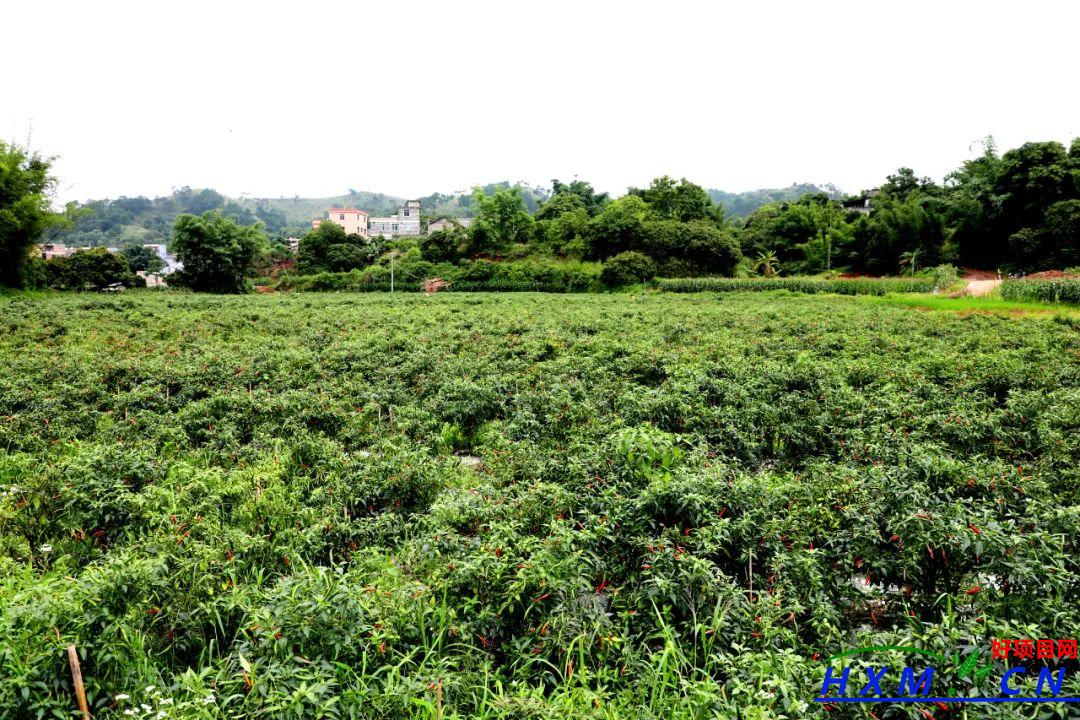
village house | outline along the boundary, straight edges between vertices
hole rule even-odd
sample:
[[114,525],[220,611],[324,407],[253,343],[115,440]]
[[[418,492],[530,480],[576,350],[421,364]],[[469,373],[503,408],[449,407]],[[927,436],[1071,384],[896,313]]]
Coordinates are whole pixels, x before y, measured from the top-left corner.
[[176,257],[168,253],[167,248],[165,244],[144,244],[143,247],[150,249],[163,261],[164,265],[161,271],[161,275],[167,275],[182,269],[183,265]]
[[66,246],[64,243],[47,243],[36,246],[42,260],[48,260],[57,257],[64,257],[72,255],[76,250],[76,248]]
[[842,205],[845,210],[867,215],[871,213],[871,201],[879,192],[879,188],[874,188],[864,192],[860,195],[852,197],[842,201]]
[[408,200],[403,206],[399,207],[397,214],[393,216],[370,218],[369,228],[372,235],[380,235],[385,237],[406,236],[420,235],[420,221],[421,209],[419,200]]
[[[327,212],[329,221],[341,226],[347,235],[359,235],[367,238],[369,231],[368,215],[366,211],[353,208],[330,208]],[[324,220],[317,219],[312,222],[313,229],[317,229]]]
[[474,218],[441,218],[428,224],[428,234],[448,229],[456,225],[465,228],[470,227]]

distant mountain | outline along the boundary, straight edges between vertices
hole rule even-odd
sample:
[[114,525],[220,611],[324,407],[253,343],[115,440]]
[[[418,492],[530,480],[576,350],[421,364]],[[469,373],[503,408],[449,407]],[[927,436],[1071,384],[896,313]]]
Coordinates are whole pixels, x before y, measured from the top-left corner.
[[[322,198],[281,197],[277,198],[230,198],[212,189],[195,189],[183,187],[166,196],[151,199],[143,196],[89,201],[79,206],[78,218],[70,228],[50,232],[48,241],[76,246],[125,246],[168,242],[177,214],[200,214],[209,210],[216,210],[244,225],[262,224],[272,237],[298,236],[310,229],[312,219],[321,218],[329,207],[355,207],[368,211],[372,216],[393,214],[406,198],[371,192],[351,190],[344,195]],[[469,217],[474,214],[471,193],[434,194],[419,198],[425,217]],[[519,183],[531,212],[549,195],[547,189],[527,186]],[[501,187],[510,187],[511,183],[504,181],[481,186],[488,195]]]
[[711,199],[724,207],[729,216],[745,217],[761,206],[775,202],[792,201],[806,194],[824,193],[831,198],[839,200],[844,197],[844,193],[833,184],[819,185],[807,183],[797,183],[785,188],[763,189],[734,193],[713,189],[707,191]]

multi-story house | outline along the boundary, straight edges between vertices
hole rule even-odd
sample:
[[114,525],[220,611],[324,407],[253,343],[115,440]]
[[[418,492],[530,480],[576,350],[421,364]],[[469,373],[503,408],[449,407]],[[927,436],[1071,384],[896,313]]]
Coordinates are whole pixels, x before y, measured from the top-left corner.
[[[327,212],[329,221],[341,226],[347,235],[360,235],[366,238],[369,233],[368,212],[353,208],[330,208]],[[312,223],[312,228],[318,228],[324,220],[315,219]]]
[[396,215],[385,217],[374,217],[370,219],[369,226],[371,235],[381,235],[386,237],[403,236],[412,236],[420,234],[420,222],[421,208],[419,200],[408,200],[398,210]]

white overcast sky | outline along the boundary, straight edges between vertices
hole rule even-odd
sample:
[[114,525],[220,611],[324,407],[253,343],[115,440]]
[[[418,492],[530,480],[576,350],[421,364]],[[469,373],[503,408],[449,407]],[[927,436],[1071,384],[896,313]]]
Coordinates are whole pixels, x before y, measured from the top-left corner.
[[968,2],[949,0],[891,2],[633,1],[414,0],[403,2],[80,1],[12,0],[1,9],[0,133],[58,158],[59,200],[166,194],[175,186],[212,187],[231,196],[330,196],[352,188],[412,197],[505,179],[541,184],[577,176],[616,194],[664,173],[732,191],[805,182],[832,182],[850,191],[875,185],[901,164],[938,179],[979,149],[972,142],[992,133],[1003,150],[1029,140],[1069,140],[1080,133],[1080,1]]

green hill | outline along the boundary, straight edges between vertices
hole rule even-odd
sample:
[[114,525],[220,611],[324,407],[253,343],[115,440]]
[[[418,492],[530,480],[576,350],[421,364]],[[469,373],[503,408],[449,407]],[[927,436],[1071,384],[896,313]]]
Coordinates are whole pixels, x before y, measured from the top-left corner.
[[759,207],[773,202],[792,201],[806,194],[824,193],[834,200],[844,198],[844,193],[833,184],[818,185],[807,183],[795,183],[790,186],[783,188],[761,189],[736,193],[713,189],[707,191],[711,199],[724,207],[728,215],[739,217],[745,217]]
[[[262,224],[270,235],[275,237],[298,236],[310,229],[312,219],[323,217],[327,208],[345,206],[363,209],[374,215],[391,215],[407,198],[372,192],[351,190],[343,195],[322,198],[282,197],[276,198],[228,197],[212,189],[195,189],[184,187],[167,196],[152,198],[142,196],[88,201],[78,206],[77,219],[70,228],[51,233],[48,241],[78,246],[125,246],[168,242],[176,216],[183,213],[200,214],[209,210],[216,210],[244,225]],[[425,217],[471,217],[473,212],[471,195],[434,193],[420,198]],[[527,205],[534,212],[548,195],[546,189],[521,185]],[[511,186],[508,181],[481,186],[489,195],[497,188]]]
[[[177,215],[184,213],[200,214],[208,210],[217,210],[243,224],[263,224],[271,237],[300,236],[309,229],[312,219],[322,217],[328,208],[343,206],[363,209],[374,215],[391,215],[407,198],[374,192],[352,190],[342,195],[318,198],[290,197],[266,198],[248,197],[230,198],[212,189],[195,189],[184,187],[167,196],[152,198],[142,196],[90,201],[79,206],[78,220],[69,228],[50,235],[49,241],[81,246],[124,246],[167,242]],[[710,197],[725,208],[729,216],[744,217],[757,208],[768,203],[795,199],[808,193],[824,193],[836,199],[844,196],[834,185],[794,184],[789,187],[734,193],[714,189],[708,190]],[[419,198],[425,217],[471,217],[474,213],[472,194],[434,193]],[[535,212],[551,191],[547,189],[519,183],[530,211]],[[507,180],[482,186],[484,192],[490,194],[497,188],[512,186]]]

